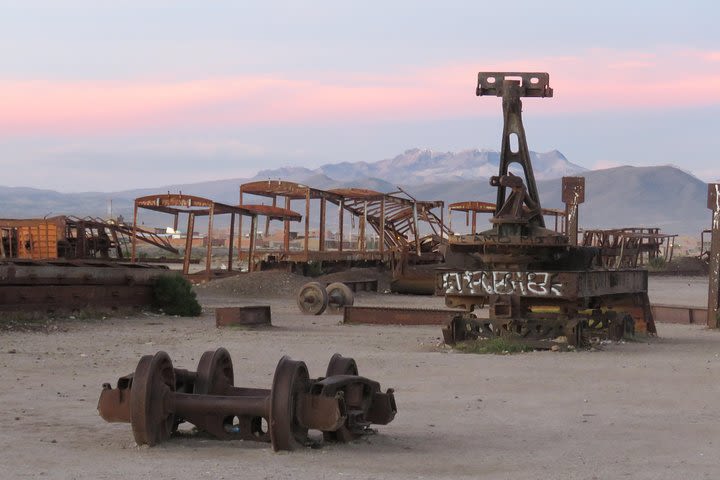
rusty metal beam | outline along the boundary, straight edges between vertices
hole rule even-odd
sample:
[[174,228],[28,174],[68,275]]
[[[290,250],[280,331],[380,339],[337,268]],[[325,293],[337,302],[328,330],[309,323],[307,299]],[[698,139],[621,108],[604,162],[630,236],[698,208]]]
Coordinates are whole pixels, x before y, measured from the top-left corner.
[[304,234],[305,238],[304,241],[304,249],[306,256],[309,251],[309,238],[310,204],[310,189],[308,189],[306,193],[305,200],[305,211]]
[[213,233],[214,215],[215,207],[213,203],[210,208],[210,212],[208,222],[208,231],[206,237],[207,244],[206,253],[206,271],[209,276],[212,269],[212,265]]
[[137,232],[138,206],[137,203],[134,206],[133,225],[132,229],[133,235],[132,234],[131,256],[131,261],[134,262],[136,261],[136,254]]
[[319,236],[319,244],[318,248],[320,252],[325,250],[326,219],[326,214],[327,202],[325,198],[321,198],[320,211]]
[[497,205],[496,218],[505,210],[506,202],[510,203],[510,196],[506,197],[506,189],[510,187],[499,179],[508,175],[510,165],[515,162],[521,166],[525,177],[524,184],[527,191],[525,203],[532,204],[534,208],[528,218],[529,223],[545,228],[544,216],[540,213],[541,204],[529,154],[525,132],[522,121],[522,104],[521,97],[553,97],[553,91],[549,84],[549,74],[542,72],[523,73],[519,72],[479,72],[477,81],[476,96],[491,95],[502,97],[502,103],[504,119],[498,179]]
[[458,310],[429,309],[397,308],[362,306],[344,306],[343,323],[352,324],[408,325],[447,325],[454,316],[458,314]]
[[246,326],[271,325],[271,310],[269,305],[265,306],[226,307],[220,307],[215,309],[216,327],[220,327],[242,325]]
[[720,327],[720,183],[708,184],[708,199],[707,206],[712,212],[711,244],[709,258],[709,279],[708,308],[707,325],[711,328],[716,328]]
[[0,262],[0,311],[67,311],[86,308],[140,307],[149,305],[152,300],[152,288],[157,278],[168,273],[168,269],[164,267],[155,267],[144,264],[81,260],[69,261],[62,260],[42,261],[15,260]]
[[339,229],[338,236],[339,234],[338,252],[343,252],[344,232],[344,209],[345,211],[344,198],[339,205],[339,214],[338,212],[339,220]]
[[565,205],[565,232],[568,236],[570,245],[578,245],[579,205],[585,202],[585,177],[562,177],[562,200]]
[[227,266],[228,271],[232,271],[233,261],[233,255],[235,227],[235,215],[234,212],[231,216],[228,244],[228,268]]
[[52,285],[34,286],[6,285],[0,286],[0,311],[50,311],[92,308],[140,307],[149,305],[153,298],[151,285],[89,285]]
[[[284,222],[284,227],[283,248],[285,253],[289,253],[290,249],[290,222],[288,218]],[[290,211],[291,205],[291,197],[287,196],[285,198],[285,208]]]
[[380,252],[384,254],[385,248],[386,221],[386,201],[384,196],[381,201],[380,220],[379,245]]
[[708,310],[706,308],[658,304],[652,304],[651,309],[654,321],[660,323],[670,323],[691,324],[706,323]]
[[254,262],[256,245],[257,229],[257,217],[253,216],[251,219],[250,237],[249,241],[248,258],[248,271],[250,272],[254,271]]
[[182,273],[186,276],[189,272],[189,268],[191,256],[193,235],[194,235],[194,222],[195,216],[193,212],[188,213],[188,219],[186,237],[186,242],[183,261],[183,268]]

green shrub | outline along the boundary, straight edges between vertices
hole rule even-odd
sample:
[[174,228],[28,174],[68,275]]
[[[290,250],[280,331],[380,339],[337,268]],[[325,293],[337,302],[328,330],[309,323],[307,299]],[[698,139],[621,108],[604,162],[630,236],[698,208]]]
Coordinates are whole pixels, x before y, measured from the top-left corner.
[[520,342],[506,339],[502,337],[495,337],[491,338],[460,342],[455,345],[454,349],[463,353],[488,354],[502,354],[526,352],[532,351],[533,348]]
[[324,274],[322,261],[309,261],[306,265],[303,272],[305,276],[312,277],[317,277]]
[[666,261],[664,257],[653,257],[655,258],[650,258],[648,263],[648,267],[653,270],[663,270],[667,267]]
[[201,312],[201,307],[196,298],[196,294],[192,290],[192,286],[190,282],[180,275],[163,275],[157,279],[153,289],[153,307],[169,315],[190,316],[198,316]]

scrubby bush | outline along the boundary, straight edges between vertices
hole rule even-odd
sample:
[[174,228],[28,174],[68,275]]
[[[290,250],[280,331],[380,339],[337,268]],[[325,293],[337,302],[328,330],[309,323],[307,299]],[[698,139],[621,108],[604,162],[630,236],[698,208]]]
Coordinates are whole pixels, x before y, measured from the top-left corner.
[[503,354],[527,352],[534,350],[531,346],[519,342],[506,339],[502,337],[495,337],[491,338],[466,341],[457,343],[454,347],[455,350],[464,353],[487,354]]
[[309,261],[304,268],[304,275],[310,277],[317,277],[324,274],[322,261]]
[[649,269],[656,270],[663,270],[667,267],[667,263],[664,257],[661,257],[657,256],[659,257],[650,258],[648,264]]
[[198,316],[201,312],[201,307],[196,298],[196,294],[192,289],[191,283],[186,279],[180,275],[163,275],[157,279],[153,291],[153,307],[169,315],[190,316]]

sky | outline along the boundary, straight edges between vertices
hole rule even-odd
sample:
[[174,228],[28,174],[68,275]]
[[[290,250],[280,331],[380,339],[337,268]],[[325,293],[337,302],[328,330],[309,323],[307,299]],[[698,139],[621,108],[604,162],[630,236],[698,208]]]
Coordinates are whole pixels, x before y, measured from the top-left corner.
[[675,165],[705,181],[720,181],[718,119],[720,115],[720,38],[715,21],[720,17],[720,1],[622,1],[582,2],[561,0],[497,2],[459,1],[324,1],[46,0],[0,1],[0,185],[51,189],[64,192],[111,191],[229,178],[249,178],[261,170],[286,166],[316,167],[328,163],[383,160],[415,147],[452,152],[473,148],[499,150],[502,121],[500,99],[474,96],[479,71],[548,71],[554,98],[525,98],[523,116],[530,150],[559,150],[572,162],[590,169],[627,165]]

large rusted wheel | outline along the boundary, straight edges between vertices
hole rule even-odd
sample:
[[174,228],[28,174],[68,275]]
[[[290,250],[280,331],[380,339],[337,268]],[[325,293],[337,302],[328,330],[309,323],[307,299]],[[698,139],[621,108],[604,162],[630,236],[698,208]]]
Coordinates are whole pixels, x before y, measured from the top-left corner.
[[348,306],[352,306],[354,302],[354,293],[347,285],[341,282],[335,282],[328,285],[326,289],[328,297],[328,304],[327,311],[330,313],[339,313],[343,311],[343,307]]
[[[355,360],[349,357],[343,357],[340,353],[335,353],[331,358],[326,371],[326,377],[330,377],[336,375],[358,375],[358,369]],[[323,439],[328,442],[347,442],[357,438],[360,436],[351,432],[346,425],[342,425],[337,431],[323,431]]]
[[308,429],[299,424],[296,418],[296,410],[299,394],[307,392],[309,381],[309,375],[305,363],[301,361],[294,361],[287,356],[283,356],[276,367],[270,398],[271,409],[269,426],[271,442],[274,451],[285,450],[292,450],[307,443],[307,435]]
[[324,312],[328,305],[328,295],[326,289],[319,282],[310,282],[302,286],[297,296],[297,302],[301,312],[306,314],[319,315]]
[[224,348],[204,352],[198,364],[196,377],[193,394],[200,394],[222,395],[226,392],[228,388],[234,386],[234,377],[232,361],[229,352]]
[[173,413],[167,409],[166,398],[173,393],[175,388],[175,376],[171,361],[167,353],[161,351],[153,355],[143,356],[138,364],[134,374],[130,397],[131,422],[134,437],[137,444],[153,446],[169,438],[172,432],[175,422]]
[[336,375],[358,375],[358,369],[355,360],[349,357],[343,357],[340,353],[335,353],[331,358],[326,371],[326,377],[330,377]]

